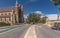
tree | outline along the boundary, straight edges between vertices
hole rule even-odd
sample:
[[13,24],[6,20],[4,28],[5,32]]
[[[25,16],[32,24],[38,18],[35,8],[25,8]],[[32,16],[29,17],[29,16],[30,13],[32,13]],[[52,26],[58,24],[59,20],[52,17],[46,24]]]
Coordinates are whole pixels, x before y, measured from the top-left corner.
[[38,22],[40,18],[41,14],[34,13],[30,13],[28,17],[28,19],[29,23],[33,22],[34,23],[38,23]]
[[60,0],[51,0],[52,3],[54,3],[54,5],[58,7],[60,10]]
[[0,22],[0,27],[5,26],[10,26],[10,23]]
[[42,17],[39,21],[41,23],[45,23],[47,18],[47,16]]

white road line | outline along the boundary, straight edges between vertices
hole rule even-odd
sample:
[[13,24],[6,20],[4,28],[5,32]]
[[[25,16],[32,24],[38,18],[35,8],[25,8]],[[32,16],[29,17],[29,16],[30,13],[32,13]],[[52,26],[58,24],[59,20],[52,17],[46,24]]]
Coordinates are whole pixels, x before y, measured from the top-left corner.
[[25,38],[37,38],[36,31],[35,30],[35,26],[34,25],[30,27],[27,31],[24,37]]

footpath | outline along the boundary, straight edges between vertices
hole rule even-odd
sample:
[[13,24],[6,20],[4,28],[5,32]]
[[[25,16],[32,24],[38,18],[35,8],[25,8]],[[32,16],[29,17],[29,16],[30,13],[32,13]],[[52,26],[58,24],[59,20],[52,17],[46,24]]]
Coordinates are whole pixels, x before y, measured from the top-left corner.
[[0,34],[4,33],[4,32],[17,28],[22,26],[16,25],[16,26],[12,26],[4,27],[0,27]]

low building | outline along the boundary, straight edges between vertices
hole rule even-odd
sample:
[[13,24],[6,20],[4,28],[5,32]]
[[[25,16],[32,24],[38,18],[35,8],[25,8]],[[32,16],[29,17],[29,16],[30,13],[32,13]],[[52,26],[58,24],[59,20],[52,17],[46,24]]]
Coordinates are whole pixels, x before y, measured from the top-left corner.
[[24,16],[24,22],[25,24],[28,23],[28,16]]
[[46,25],[50,26],[50,27],[54,25],[56,23],[60,23],[60,15],[55,16],[57,17],[53,17],[57,19],[53,20],[49,20],[47,17],[46,24]]

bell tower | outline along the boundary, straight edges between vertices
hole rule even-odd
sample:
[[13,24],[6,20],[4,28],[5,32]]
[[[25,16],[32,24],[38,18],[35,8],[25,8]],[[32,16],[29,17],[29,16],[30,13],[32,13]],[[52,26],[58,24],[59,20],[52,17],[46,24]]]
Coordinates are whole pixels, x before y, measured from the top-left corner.
[[18,0],[16,0],[15,12],[15,22],[18,23],[19,23],[19,16],[18,18],[19,7]]
[[18,1],[19,0],[16,0],[16,7],[19,6]]
[[23,6],[21,5],[19,5],[18,0],[16,0],[15,11],[15,22],[16,24],[21,23],[23,23]]

